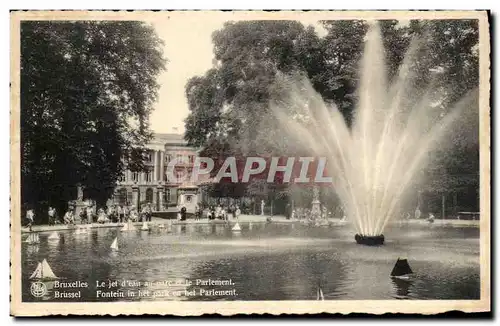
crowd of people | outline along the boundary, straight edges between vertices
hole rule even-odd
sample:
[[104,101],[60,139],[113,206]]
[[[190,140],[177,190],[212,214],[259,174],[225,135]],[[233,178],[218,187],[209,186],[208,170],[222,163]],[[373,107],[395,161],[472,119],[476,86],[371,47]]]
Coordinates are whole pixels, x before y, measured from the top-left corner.
[[[151,221],[152,215],[152,209],[150,204],[143,205],[141,210],[138,210],[135,206],[119,205],[111,205],[97,209],[95,205],[91,204],[81,208],[77,215],[75,206],[69,206],[65,213],[60,217],[54,207],[50,206],[48,209],[48,225],[64,224],[69,225],[73,224],[104,223],[115,222],[113,223],[130,221],[135,222]],[[35,221],[35,213],[33,209],[28,209],[26,215],[27,227],[31,228]]]
[[195,219],[207,218],[210,220],[215,220],[217,219],[222,220],[226,220],[238,218],[241,214],[241,210],[238,205],[230,205],[226,207],[224,205],[218,204],[219,205],[201,206],[197,205],[195,212]]
[[[113,223],[130,221],[135,222],[146,222],[151,221],[152,215],[152,208],[150,204],[146,202],[139,211],[135,206],[121,205],[114,204],[96,209],[96,204],[90,204],[80,209],[78,214],[75,213],[76,210],[74,206],[69,206],[65,213],[60,217],[54,207],[48,207],[48,225],[64,224],[68,225],[72,224],[105,223],[113,222]],[[223,220],[236,219],[240,216],[242,212],[238,205],[231,205],[225,206],[220,204],[214,205],[205,205],[196,205],[194,216],[195,220],[206,218],[209,220]],[[336,207],[333,211],[329,211],[325,206],[322,205],[320,219],[339,218],[345,221],[347,219],[343,206]],[[288,216],[288,218],[299,220],[310,220],[314,218],[311,208],[295,207]],[[401,217],[401,221],[409,220],[413,218],[418,219],[422,218],[422,212],[417,208],[414,214],[405,211]],[[35,221],[35,213],[33,209],[26,210],[26,225],[30,230]],[[186,220],[187,216],[186,207],[179,208],[177,218],[180,220]],[[429,213],[429,216],[424,219],[430,223],[434,223],[435,217],[433,213]]]
[[[304,220],[308,220],[312,218],[313,218],[312,209],[310,208],[306,208],[298,207],[294,209],[293,209],[291,213],[291,219]],[[333,217],[332,212],[328,210],[324,205],[321,209],[320,219],[325,219]],[[344,214],[342,209],[339,213],[342,217],[343,218],[345,218]]]

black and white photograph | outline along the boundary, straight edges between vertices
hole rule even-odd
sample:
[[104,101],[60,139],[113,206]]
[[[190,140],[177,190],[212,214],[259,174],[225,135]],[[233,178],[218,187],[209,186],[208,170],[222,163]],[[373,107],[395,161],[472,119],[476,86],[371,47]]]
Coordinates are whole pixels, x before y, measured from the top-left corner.
[[15,316],[126,314],[158,314],[183,315],[257,313],[436,313],[449,311],[490,312],[490,41],[487,11],[232,11],[51,11],[12,11],[11,22],[11,313]]

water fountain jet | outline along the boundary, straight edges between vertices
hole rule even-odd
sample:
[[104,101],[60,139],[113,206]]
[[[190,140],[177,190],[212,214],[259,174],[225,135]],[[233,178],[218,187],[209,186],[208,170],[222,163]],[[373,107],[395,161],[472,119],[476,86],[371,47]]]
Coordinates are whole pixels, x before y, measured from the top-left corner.
[[412,185],[422,177],[421,170],[429,160],[428,154],[434,149],[461,110],[455,108],[447,112],[433,104],[443,96],[434,90],[431,82],[428,86],[429,91],[419,96],[414,87],[414,72],[409,68],[416,55],[418,42],[412,42],[397,75],[390,86],[385,82],[388,78],[383,45],[378,24],[373,22],[369,27],[365,40],[365,45],[360,67],[359,97],[351,127],[347,124],[342,114],[335,105],[327,105],[321,96],[313,88],[310,81],[302,75],[285,76],[279,73],[277,77],[279,89],[284,91],[270,101],[270,107],[291,141],[319,156],[328,156],[327,170],[333,181],[331,185],[345,207],[348,219],[356,229],[356,243],[368,245],[380,245],[384,243],[383,231],[406,198]]

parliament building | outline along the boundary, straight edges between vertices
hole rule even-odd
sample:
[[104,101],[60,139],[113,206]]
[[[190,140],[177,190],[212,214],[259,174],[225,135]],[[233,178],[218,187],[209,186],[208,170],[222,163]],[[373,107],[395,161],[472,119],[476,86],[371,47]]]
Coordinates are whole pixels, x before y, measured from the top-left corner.
[[185,180],[189,180],[197,154],[197,149],[190,147],[184,139],[182,134],[164,134],[156,133],[151,141],[147,146],[148,152],[146,160],[147,172],[136,172],[126,171],[117,184],[113,200],[114,204],[125,205],[132,205],[138,207],[146,203],[150,203],[154,211],[167,211],[181,205],[185,206],[190,210],[194,209],[194,205],[201,199],[198,196],[198,185],[187,182],[177,183],[176,180],[169,180],[167,173],[166,174],[168,163],[175,158],[177,162],[174,172],[178,179],[183,175]]

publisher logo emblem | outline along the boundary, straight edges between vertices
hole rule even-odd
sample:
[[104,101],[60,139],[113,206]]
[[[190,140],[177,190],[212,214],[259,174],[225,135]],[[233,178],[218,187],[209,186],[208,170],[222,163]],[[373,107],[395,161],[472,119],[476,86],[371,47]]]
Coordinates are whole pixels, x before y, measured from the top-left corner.
[[47,288],[45,284],[41,282],[33,282],[31,285],[30,290],[31,294],[35,297],[39,298],[44,296],[47,292]]

